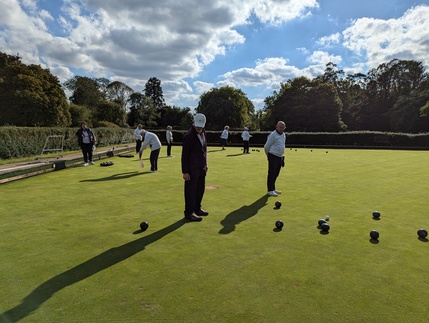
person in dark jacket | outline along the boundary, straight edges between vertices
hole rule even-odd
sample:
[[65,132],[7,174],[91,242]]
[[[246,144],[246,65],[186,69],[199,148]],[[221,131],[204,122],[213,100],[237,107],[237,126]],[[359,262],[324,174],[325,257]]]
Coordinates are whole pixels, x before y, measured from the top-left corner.
[[206,119],[205,115],[199,113],[194,116],[194,122],[192,126],[183,137],[183,143],[181,159],[182,175],[185,182],[184,187],[185,209],[184,214],[185,218],[191,221],[200,221],[202,220],[201,216],[207,216],[209,213],[205,211],[201,208],[201,204],[205,190],[205,179],[208,168],[207,163],[207,145],[204,127],[205,127]]
[[77,131],[75,135],[77,136],[79,145],[82,151],[83,156],[84,160],[84,165],[82,166],[88,166],[88,163],[94,165],[93,158],[93,150],[96,144],[96,138],[91,129],[87,127],[87,123],[83,122],[82,121],[80,129]]

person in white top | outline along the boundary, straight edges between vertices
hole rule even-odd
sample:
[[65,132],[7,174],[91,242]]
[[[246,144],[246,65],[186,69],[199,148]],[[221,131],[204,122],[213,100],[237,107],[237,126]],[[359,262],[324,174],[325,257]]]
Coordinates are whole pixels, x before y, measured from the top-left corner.
[[171,126],[167,126],[166,136],[167,148],[167,157],[172,157],[171,154],[171,148],[173,141],[173,137],[172,128]]
[[145,130],[142,130],[140,134],[141,134],[143,140],[142,145],[140,149],[139,156],[140,164],[143,169],[144,165],[142,161],[142,156],[143,152],[146,148],[150,147],[151,151],[150,158],[151,167],[150,172],[156,172],[158,169],[158,159],[161,147],[161,143],[158,137],[155,133],[149,132]]
[[142,136],[140,134],[143,128],[143,126],[142,124],[138,124],[137,128],[134,130],[134,134],[136,142],[136,153],[139,153],[141,147],[142,141]]
[[267,140],[264,146],[264,150],[267,156],[268,160],[268,173],[267,180],[268,196],[277,196],[282,193],[278,189],[277,191],[275,186],[276,180],[279,175],[281,167],[284,166],[284,159],[283,155],[285,150],[286,136],[284,132],[286,127],[285,122],[281,121],[278,121],[276,128],[273,132],[268,135]]
[[249,132],[247,127],[245,127],[243,132],[242,132],[241,136],[243,140],[243,154],[249,154],[249,141],[252,136]]
[[225,146],[227,145],[228,135],[229,135],[228,130],[229,130],[229,126],[225,126],[223,131],[220,137],[221,139],[222,150],[225,150]]

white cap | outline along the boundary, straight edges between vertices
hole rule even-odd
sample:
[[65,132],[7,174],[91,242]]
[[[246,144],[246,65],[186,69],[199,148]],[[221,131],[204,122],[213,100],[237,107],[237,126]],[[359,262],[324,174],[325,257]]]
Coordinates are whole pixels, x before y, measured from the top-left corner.
[[247,131],[249,129],[247,127],[243,127],[245,128],[243,129]]
[[205,127],[206,119],[205,115],[200,113],[199,113],[194,116],[194,126],[203,128]]

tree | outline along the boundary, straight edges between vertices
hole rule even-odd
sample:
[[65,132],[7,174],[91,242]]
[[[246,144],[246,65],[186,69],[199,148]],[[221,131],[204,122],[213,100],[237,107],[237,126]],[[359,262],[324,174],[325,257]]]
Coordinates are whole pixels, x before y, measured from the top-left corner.
[[165,104],[163,93],[161,85],[161,81],[155,77],[153,77],[149,79],[145,85],[144,94],[146,97],[151,99],[155,105],[156,109],[161,109]]
[[190,108],[181,108],[173,106],[174,107],[168,106],[164,106],[161,110],[160,121],[159,119],[158,126],[161,127],[165,127],[169,125],[179,127],[184,129],[192,123],[192,116],[190,112]]
[[233,128],[241,128],[248,125],[252,120],[254,113],[254,105],[240,89],[236,89],[230,86],[225,86],[220,88],[215,88],[201,95],[200,100],[196,109],[197,112],[205,114],[207,119],[206,126],[207,129],[222,129],[226,124]]
[[33,126],[69,126],[71,119],[65,94],[57,77],[53,76],[48,69],[44,69],[37,65],[26,65],[21,62],[19,57],[0,53],[0,125]]
[[92,116],[92,111],[90,110],[85,106],[81,106],[73,104],[70,104],[69,109],[71,116],[71,126],[75,127],[79,127],[80,126],[82,122],[87,122],[89,125],[92,124],[92,120],[93,114]]
[[95,120],[98,120],[94,123],[105,121],[116,124],[121,127],[125,125],[125,118],[126,114],[125,112],[119,103],[108,101],[104,101],[99,103],[96,108],[94,114]]
[[127,116],[127,122],[129,126],[135,126],[140,123],[147,127],[154,127],[158,125],[158,121],[160,117],[160,112],[158,112],[154,103],[152,100],[141,93],[137,92],[131,94],[128,103],[130,107],[130,110]]
[[103,87],[105,83],[103,79],[94,79],[86,77],[79,76],[75,76],[64,83],[64,85],[68,90],[72,91],[72,95],[69,99],[71,103],[85,106],[92,110],[95,110],[96,106],[100,103],[105,100],[105,91]]
[[278,121],[282,120],[287,123],[288,131],[339,131],[343,129],[343,125],[340,118],[342,104],[334,85],[327,83],[320,79],[311,80],[305,77],[298,77],[281,85],[280,93],[274,92],[273,96],[266,99],[265,104],[264,111],[269,116],[267,120],[271,127]]
[[129,96],[135,91],[132,88],[127,85],[123,83],[118,81],[115,81],[107,85],[106,90],[106,95],[108,100],[118,103],[122,108],[125,112],[127,109],[127,104]]

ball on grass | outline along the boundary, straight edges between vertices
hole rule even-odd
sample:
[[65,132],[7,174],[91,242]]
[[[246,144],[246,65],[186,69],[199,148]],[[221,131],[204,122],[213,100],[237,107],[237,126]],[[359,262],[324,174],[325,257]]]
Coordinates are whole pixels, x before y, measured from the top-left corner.
[[379,236],[379,232],[375,230],[372,230],[370,233],[370,235],[371,239],[376,240],[378,240]]
[[282,229],[284,225],[284,224],[281,220],[277,220],[275,223],[276,228],[278,229]]
[[422,228],[418,230],[417,233],[420,238],[425,238],[429,235],[428,234],[427,230],[424,229]]
[[318,221],[318,225],[321,226],[323,226],[321,225],[327,222],[323,219],[319,219]]
[[321,230],[324,232],[328,232],[330,230],[330,226],[329,224],[325,222],[325,224],[324,222],[321,226]]
[[140,227],[142,231],[146,231],[148,229],[149,225],[147,221],[144,221],[140,223]]
[[280,201],[276,201],[275,203],[275,207],[278,208],[279,208],[283,205],[282,204]]
[[381,215],[379,211],[374,211],[372,214],[373,218],[378,219],[379,219]]
[[330,216],[328,215],[326,215],[325,220],[328,221],[330,220]]

